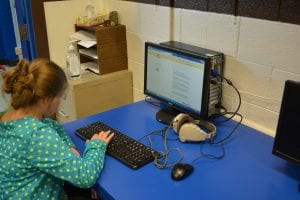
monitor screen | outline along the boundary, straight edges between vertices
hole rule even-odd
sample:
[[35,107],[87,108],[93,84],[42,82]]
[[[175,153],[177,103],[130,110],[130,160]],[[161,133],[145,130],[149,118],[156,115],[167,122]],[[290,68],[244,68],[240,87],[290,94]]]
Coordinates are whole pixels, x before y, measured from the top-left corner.
[[294,162],[300,165],[300,133],[299,129],[300,115],[300,82],[297,82],[289,80],[285,82],[285,86],[283,94],[281,106],[274,143],[273,150],[273,154],[274,154],[286,160]]
[[167,124],[169,124],[176,115],[180,112],[186,113],[194,117],[198,117],[199,118],[207,115],[208,90],[208,77],[209,71],[206,66],[208,61],[200,55],[163,45],[146,42],[145,45],[145,76],[144,93],[149,96],[157,99],[167,104],[167,108],[157,113],[157,120]]

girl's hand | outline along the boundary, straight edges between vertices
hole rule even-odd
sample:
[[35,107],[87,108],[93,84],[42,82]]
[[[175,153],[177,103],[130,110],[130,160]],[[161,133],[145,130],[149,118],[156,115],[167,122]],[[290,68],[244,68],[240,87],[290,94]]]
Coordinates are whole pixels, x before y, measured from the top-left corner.
[[91,139],[91,140],[96,139],[102,140],[103,141],[108,144],[110,142],[114,135],[115,134],[110,131],[101,131],[100,133],[96,134],[94,134]]

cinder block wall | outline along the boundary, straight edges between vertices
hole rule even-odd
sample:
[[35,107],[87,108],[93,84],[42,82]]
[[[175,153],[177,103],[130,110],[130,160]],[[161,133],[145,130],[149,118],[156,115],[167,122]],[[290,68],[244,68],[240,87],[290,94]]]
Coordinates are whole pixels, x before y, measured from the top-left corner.
[[[103,0],[99,1],[93,0],[96,10],[103,13],[107,13],[114,10],[118,11],[120,23],[125,24],[127,29],[127,43],[129,62],[129,69],[133,72],[134,84],[134,101],[144,99],[143,91],[144,75],[144,41],[158,42],[167,41],[171,39],[223,52],[226,56],[225,71],[225,76],[233,81],[242,94],[242,104],[240,112],[244,117],[243,123],[273,136],[276,128],[283,89],[284,81],[288,79],[300,81],[300,65],[298,61],[300,57],[300,25],[278,22],[268,11],[265,18],[276,21],[263,20],[244,9],[245,15],[259,18],[252,18],[236,16],[230,14],[218,14],[218,8],[210,12],[161,6],[130,1],[110,0]],[[81,0],[44,2],[46,18],[49,47],[51,59],[64,67],[65,63],[64,57],[68,44],[68,36],[74,32],[74,24],[77,16],[84,14],[84,8],[87,3]],[[238,98],[234,91],[229,87],[224,86],[223,104],[230,110],[235,110]]]
[[[300,26],[298,25],[273,21],[200,11],[167,7],[149,4],[130,2],[132,1],[106,0],[99,3],[100,8],[106,12],[114,10],[118,11],[121,24],[127,25],[127,36],[129,63],[129,68],[133,71],[134,83],[134,100],[137,101],[143,99],[144,41],[160,42],[172,39],[183,42],[226,53],[225,76],[233,81],[241,93],[242,99],[242,104],[240,112],[244,117],[244,123],[254,128],[261,130],[267,134],[274,135],[276,128],[284,83],[285,80],[290,79],[300,81],[300,65],[298,61],[300,57]],[[225,106],[230,110],[234,110],[237,104],[238,99],[234,91],[229,87],[225,87],[225,91],[223,97]]]

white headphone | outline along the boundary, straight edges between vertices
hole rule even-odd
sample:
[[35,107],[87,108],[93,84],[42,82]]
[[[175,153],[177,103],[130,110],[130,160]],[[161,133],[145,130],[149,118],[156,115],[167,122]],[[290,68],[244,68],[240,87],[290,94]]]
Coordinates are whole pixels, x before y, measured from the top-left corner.
[[[198,142],[213,138],[216,134],[216,126],[211,123],[206,121],[200,120],[195,120],[190,116],[186,114],[181,113],[176,116],[173,120],[173,128],[175,132],[179,134],[179,137],[180,141],[184,142],[188,141],[189,142]],[[201,125],[205,127],[209,132],[207,132],[200,128],[199,125]]]

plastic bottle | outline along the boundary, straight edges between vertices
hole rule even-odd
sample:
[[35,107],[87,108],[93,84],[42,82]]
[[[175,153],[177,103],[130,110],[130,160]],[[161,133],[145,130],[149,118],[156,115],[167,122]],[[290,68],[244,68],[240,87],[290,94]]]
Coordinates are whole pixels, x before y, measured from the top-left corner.
[[74,43],[70,42],[70,44],[68,50],[66,54],[66,60],[67,72],[68,78],[72,80],[76,80],[81,78],[81,72],[80,61],[79,54],[76,47],[75,48]]

